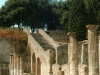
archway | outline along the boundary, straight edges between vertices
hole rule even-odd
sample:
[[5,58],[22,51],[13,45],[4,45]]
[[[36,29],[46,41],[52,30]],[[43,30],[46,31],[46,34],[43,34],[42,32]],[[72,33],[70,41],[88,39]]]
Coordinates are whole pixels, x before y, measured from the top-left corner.
[[36,75],[36,60],[35,53],[33,53],[32,58],[32,74],[35,75]]
[[37,75],[41,75],[41,63],[39,58],[37,58]]

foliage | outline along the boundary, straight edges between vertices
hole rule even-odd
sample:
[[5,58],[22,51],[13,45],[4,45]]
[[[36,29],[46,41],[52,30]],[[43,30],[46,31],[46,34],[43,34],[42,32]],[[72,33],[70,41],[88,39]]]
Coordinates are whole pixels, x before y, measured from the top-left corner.
[[[16,24],[19,26],[21,25],[24,26],[29,26],[33,32],[35,28],[44,28],[46,25],[48,30],[65,30],[70,32],[76,32],[77,36],[76,36],[78,40],[82,40],[85,39],[86,33],[86,27],[84,27],[88,24],[100,24],[100,0],[69,0],[62,2],[64,1],[56,2],[52,2],[52,0],[8,0],[5,4],[5,5],[0,8],[0,26],[3,27],[9,27]],[[81,35],[82,34],[84,35]]]
[[88,22],[86,23],[91,24],[100,24],[100,0],[88,0],[87,4],[88,2]]
[[14,47],[16,52],[19,53],[23,53],[27,48],[28,38],[27,34],[26,34],[20,30],[18,29],[12,29],[9,28],[5,29],[0,29],[0,37],[7,39],[9,42],[10,40],[11,47]]
[[[72,1],[68,0],[70,1],[68,5],[69,10],[68,15],[68,31],[72,32],[76,32],[77,35],[76,36],[78,40],[82,40],[86,38],[86,29],[85,22],[86,24],[85,17],[86,19],[85,15],[86,15],[84,1],[83,0],[79,1],[81,0],[70,0]],[[81,36],[81,34],[82,34],[82,35]]]

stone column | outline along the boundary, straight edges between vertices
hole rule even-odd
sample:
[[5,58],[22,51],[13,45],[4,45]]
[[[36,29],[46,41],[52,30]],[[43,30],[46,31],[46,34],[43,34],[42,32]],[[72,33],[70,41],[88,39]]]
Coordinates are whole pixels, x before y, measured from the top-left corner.
[[99,75],[99,56],[98,49],[98,45],[97,38],[98,40],[97,36],[97,33],[98,25],[88,25],[86,26],[88,30],[88,56],[89,70],[89,75]]
[[31,56],[31,74],[33,75],[33,62],[32,53]]
[[99,44],[98,46],[99,52],[99,75],[100,73],[100,31],[99,33],[99,38],[98,36],[99,40]]
[[12,57],[12,75],[14,75],[14,54]]
[[78,69],[81,69],[81,75],[88,75],[88,43],[84,41],[83,41],[81,53],[81,68]]
[[14,53],[14,75],[17,75],[17,55],[18,54]]
[[20,57],[20,66],[19,64],[20,68],[20,75],[23,75],[23,59],[24,58]]
[[75,32],[72,32],[68,33],[68,34],[70,38],[69,49],[68,53],[69,51],[69,57],[70,71],[70,75],[78,75],[78,62],[77,51],[76,47],[77,49],[76,45],[77,47],[76,40],[76,33]]
[[14,72],[13,67],[13,55],[10,55],[10,63],[9,67],[10,71],[10,75],[13,75],[13,70]]
[[81,64],[89,65],[88,64],[88,44],[87,43],[83,43],[82,45],[81,56]]
[[16,61],[17,65],[17,75],[20,75],[20,71],[19,73],[20,69],[19,71],[20,67],[19,69],[20,65],[20,62],[19,55],[17,55],[17,63]]

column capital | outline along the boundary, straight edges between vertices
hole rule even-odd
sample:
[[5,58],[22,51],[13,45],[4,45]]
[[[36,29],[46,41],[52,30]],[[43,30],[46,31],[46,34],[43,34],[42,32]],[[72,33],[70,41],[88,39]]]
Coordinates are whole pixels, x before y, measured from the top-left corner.
[[94,31],[94,29],[97,30],[99,26],[100,25],[88,25],[85,27],[89,30],[93,29]]
[[70,32],[66,34],[69,36],[76,36],[76,32]]

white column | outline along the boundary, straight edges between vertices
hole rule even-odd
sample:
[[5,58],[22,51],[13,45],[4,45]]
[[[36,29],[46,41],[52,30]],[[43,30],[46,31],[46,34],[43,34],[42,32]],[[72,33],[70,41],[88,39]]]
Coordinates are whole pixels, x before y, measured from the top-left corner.
[[18,54],[14,53],[14,75],[17,75],[17,55]]
[[20,59],[18,54],[17,57],[17,75],[20,75],[19,70],[20,72],[19,68],[20,70]]
[[10,55],[10,62],[9,67],[10,71],[10,75],[13,75],[13,55]]
[[77,49],[76,45],[77,47],[76,40],[76,33],[75,32],[72,32],[68,33],[68,34],[70,38],[68,39],[70,39],[69,48],[70,48],[68,52],[69,52],[68,55],[69,53],[69,57],[70,71],[70,75],[78,75],[78,62],[77,51],[76,47]]
[[31,74],[33,74],[33,64],[32,53],[31,56]]
[[20,57],[20,66],[19,64],[20,68],[20,75],[23,75],[23,59],[24,58]]
[[89,75],[99,75],[99,59],[98,46],[98,42],[97,33],[98,25],[88,25],[86,26],[88,30],[88,58],[89,62],[88,60],[89,66]]

